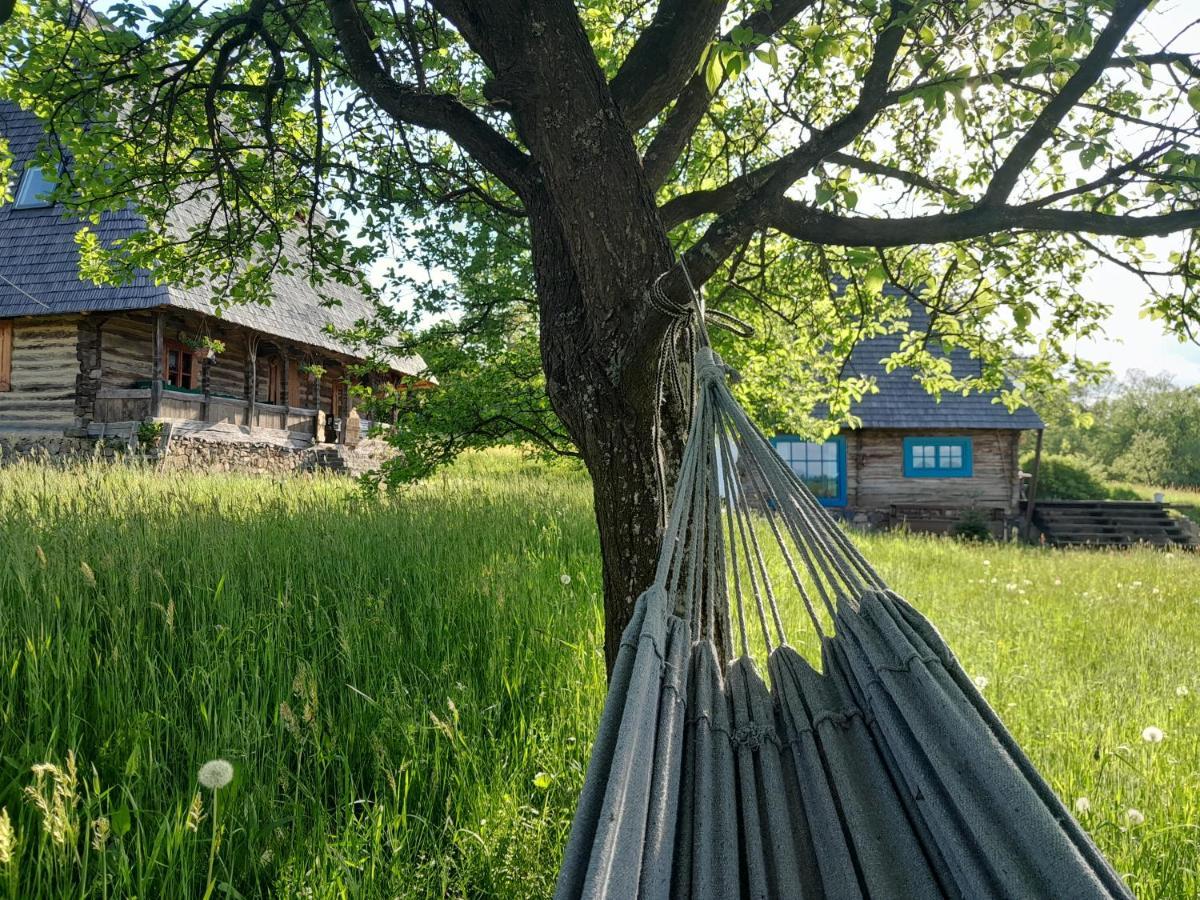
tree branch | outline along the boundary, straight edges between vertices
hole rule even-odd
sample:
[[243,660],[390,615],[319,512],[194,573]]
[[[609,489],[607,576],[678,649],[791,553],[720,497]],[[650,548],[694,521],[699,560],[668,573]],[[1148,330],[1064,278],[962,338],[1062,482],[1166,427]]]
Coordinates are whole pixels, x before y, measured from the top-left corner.
[[459,146],[518,195],[523,195],[525,187],[524,175],[530,159],[508,140],[451,95],[424,92],[396,81],[385,68],[372,48],[367,28],[353,0],[326,0],[333,26],[340,43],[349,74],[365,93],[396,121],[443,132],[453,139]]
[[770,168],[769,176],[759,184],[748,184],[735,195],[729,209],[714,222],[686,254],[685,265],[698,284],[706,281],[737,246],[747,240],[793,183],[830,154],[840,150],[866,129],[877,113],[887,102],[889,78],[907,29],[905,22],[912,13],[909,0],[893,0],[888,20],[875,38],[871,61],[863,78],[857,102],[853,108],[798,147],[764,169]]
[[650,22],[637,39],[610,84],[612,96],[631,132],[639,130],[673,99],[695,71],[718,26],[727,0],[661,0]]
[[[660,218],[668,229],[701,215],[728,213],[742,199],[764,184],[781,169],[786,160],[780,159],[731,180],[718,188],[690,192],[665,201],[660,208]],[[827,154],[826,160],[848,166],[864,173],[890,178],[909,185],[952,197],[961,197],[960,193],[918,174],[892,166],[864,159],[840,151]]]
[[[999,68],[964,77],[947,76],[916,82],[890,92],[889,102],[899,101],[906,96],[931,87],[947,86],[978,87],[991,83],[997,78],[1009,83],[1037,75],[1045,75],[1045,71],[1031,72],[1026,65]],[[1200,76],[1200,65],[1196,62],[1200,54],[1194,53],[1161,51],[1154,53],[1133,55],[1110,60],[1104,65],[1105,70],[1134,68],[1139,65],[1157,66],[1184,65],[1193,76]],[[1086,62],[1086,58],[1070,59],[1070,65],[1081,66]]]
[[983,204],[1000,204],[1009,197],[1021,175],[1060,123],[1083,96],[1100,78],[1132,24],[1153,0],[1117,0],[1108,22],[1081,64],[1017,142],[995,173],[983,197]]
[[1014,206],[1006,205],[978,206],[966,211],[917,217],[886,219],[838,216],[797,201],[782,199],[776,204],[766,224],[796,239],[823,245],[883,248],[961,241],[1009,230],[1045,231],[1131,237],[1157,236],[1200,227],[1200,210],[1192,209],[1143,217],[1112,215],[1085,211],[1050,209],[1029,205]]
[[[661,186],[708,108],[711,98],[703,73],[696,73],[687,83],[679,95],[674,107],[652,140],[643,158],[643,165],[648,181],[656,189]],[[817,1],[815,0],[778,0],[770,6],[759,10],[747,17],[739,26],[767,39]],[[743,48],[749,50],[760,46],[760,41]],[[731,39],[732,30],[721,37],[723,41]]]

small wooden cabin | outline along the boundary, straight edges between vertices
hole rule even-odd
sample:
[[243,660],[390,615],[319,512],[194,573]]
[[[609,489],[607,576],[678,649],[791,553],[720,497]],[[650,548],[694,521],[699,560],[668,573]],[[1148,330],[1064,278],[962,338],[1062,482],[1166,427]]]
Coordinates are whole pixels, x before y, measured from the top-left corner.
[[[339,439],[351,405],[349,368],[365,355],[327,332],[327,323],[344,330],[372,314],[369,302],[356,289],[332,282],[317,288],[300,275],[276,275],[272,305],[237,305],[216,316],[205,291],[155,284],[145,275],[124,286],[100,286],[80,279],[76,233],[81,225],[41,198],[47,188],[45,173],[21,164],[31,158],[45,131],[37,119],[9,104],[0,104],[0,127],[16,160],[14,202],[0,206],[0,443],[20,449],[42,446],[82,448],[88,440],[132,435],[143,422],[168,422],[175,437],[298,447]],[[396,387],[427,386],[420,357],[391,357],[389,373],[376,379]],[[145,227],[134,211],[103,215],[99,228],[101,239],[111,240]],[[210,351],[216,341],[225,347],[218,354]]]
[[[886,371],[883,361],[899,349],[900,335],[888,335],[864,341],[852,352],[847,369],[860,376],[874,378],[879,392],[866,395],[852,410],[862,423],[820,444],[785,434],[774,437],[774,446],[825,505],[862,527],[906,527],[923,531],[952,531],[967,515],[982,520],[996,537],[1004,537],[1020,512],[1021,488],[1018,448],[1022,431],[1040,431],[1045,425],[1032,409],[1022,408],[1010,413],[992,393],[944,394],[938,399],[927,393],[908,368]],[[965,350],[954,350],[948,355],[956,376],[978,375],[980,363]]]

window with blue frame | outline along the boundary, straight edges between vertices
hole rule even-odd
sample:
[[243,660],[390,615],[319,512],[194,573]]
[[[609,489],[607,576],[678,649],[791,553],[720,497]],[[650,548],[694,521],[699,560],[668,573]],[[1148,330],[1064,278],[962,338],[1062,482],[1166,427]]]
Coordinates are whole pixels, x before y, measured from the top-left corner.
[[973,477],[972,440],[968,437],[939,437],[908,437],[903,440],[904,463],[904,476],[911,477],[947,478],[958,477]]
[[824,506],[844,506],[847,502],[846,457],[845,439],[839,436],[820,442],[807,441],[797,437],[784,435],[775,437],[772,441],[773,446],[793,471],[808,487]]

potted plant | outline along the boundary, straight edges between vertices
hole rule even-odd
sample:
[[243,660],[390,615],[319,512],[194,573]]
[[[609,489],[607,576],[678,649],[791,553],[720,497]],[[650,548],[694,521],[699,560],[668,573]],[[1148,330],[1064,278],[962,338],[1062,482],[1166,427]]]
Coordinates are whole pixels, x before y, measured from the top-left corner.
[[183,343],[191,349],[198,359],[210,362],[214,360],[218,354],[223,353],[226,348],[224,342],[206,335],[184,338]]

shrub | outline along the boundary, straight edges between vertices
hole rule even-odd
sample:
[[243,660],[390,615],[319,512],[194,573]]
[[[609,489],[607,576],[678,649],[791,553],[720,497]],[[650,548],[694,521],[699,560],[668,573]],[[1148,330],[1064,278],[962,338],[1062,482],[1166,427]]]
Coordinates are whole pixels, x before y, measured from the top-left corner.
[[1123,501],[1136,501],[1145,500],[1146,498],[1135,490],[1122,486],[1115,486],[1109,489],[1109,499]]
[[[1084,500],[1101,500],[1110,499],[1110,491],[1105,483],[1107,475],[1101,466],[1086,458],[1067,454],[1043,454],[1038,474],[1037,499]],[[1033,463],[1032,454],[1026,454],[1021,461],[1022,470],[1030,471]]]
[[955,537],[965,541],[989,541],[993,538],[987,519],[979,510],[972,508],[965,511],[954,526],[952,532]]

